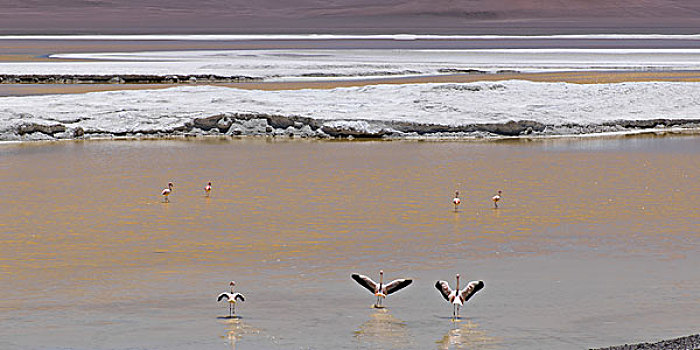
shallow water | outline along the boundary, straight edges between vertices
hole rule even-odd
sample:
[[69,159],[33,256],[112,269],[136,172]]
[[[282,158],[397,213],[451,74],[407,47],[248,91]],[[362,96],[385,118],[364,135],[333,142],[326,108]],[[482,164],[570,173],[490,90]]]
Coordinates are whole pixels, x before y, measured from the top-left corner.
[[[295,348],[372,349],[573,349],[659,339],[697,332],[700,310],[700,278],[699,265],[700,221],[697,215],[700,169],[700,137],[638,137],[629,138],[487,142],[350,142],[235,140],[106,141],[0,145],[0,348],[7,349],[290,349]],[[469,279],[484,279],[486,286],[462,311],[462,322],[450,321],[451,308],[432,286],[438,278],[453,282],[455,272]],[[373,297],[348,277],[354,271],[375,277],[381,267],[389,279],[413,276],[414,284],[386,300],[387,310],[370,309]],[[214,301],[233,278],[248,299],[237,307],[242,319],[227,319],[228,306]],[[176,184],[170,203],[162,203],[159,192],[170,180]],[[501,208],[494,210],[489,199],[498,188],[504,190]],[[451,197],[457,187],[463,195],[459,213],[452,210]],[[203,186],[211,179],[214,189],[210,198],[204,197]]]

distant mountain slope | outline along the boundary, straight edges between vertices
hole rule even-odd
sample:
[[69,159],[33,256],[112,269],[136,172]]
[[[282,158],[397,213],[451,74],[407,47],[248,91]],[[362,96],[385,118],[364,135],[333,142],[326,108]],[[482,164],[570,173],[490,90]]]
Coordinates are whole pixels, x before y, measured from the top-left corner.
[[427,33],[580,33],[584,32],[687,33],[697,32],[700,27],[700,2],[691,0],[426,0],[288,0],[284,1],[260,0],[2,0],[0,8],[0,33],[133,33],[156,32],[183,33],[303,32],[356,33],[389,33],[404,32]]

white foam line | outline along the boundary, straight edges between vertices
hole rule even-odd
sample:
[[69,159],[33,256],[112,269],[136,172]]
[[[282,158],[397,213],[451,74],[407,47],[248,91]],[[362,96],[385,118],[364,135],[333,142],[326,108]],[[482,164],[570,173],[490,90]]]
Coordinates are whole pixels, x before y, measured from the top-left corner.
[[[700,48],[677,48],[637,49],[597,48],[593,49],[583,48],[529,48],[527,49],[416,49],[400,50],[404,52],[439,53],[460,53],[464,54],[475,53],[534,54],[606,54],[610,55],[617,54],[649,54],[653,55],[664,54],[700,54]],[[215,50],[161,51],[121,52],[75,53],[65,53],[48,55],[49,58],[68,59],[95,59],[116,60],[151,59],[155,60],[168,59],[195,59],[202,56],[220,54],[226,54],[244,52],[289,52],[285,50],[264,49],[266,50]],[[361,52],[365,50],[335,50],[334,52],[340,51],[347,52]]]
[[263,34],[243,35],[234,34],[226,35],[189,35],[167,34],[151,34],[149,35],[8,35],[0,36],[0,40],[102,40],[125,41],[249,41],[276,40],[396,40],[400,41],[409,40],[537,40],[570,39],[631,40],[700,40],[700,34],[585,34],[563,35],[427,35],[405,34],[373,35],[344,35],[322,34],[301,34],[293,35],[277,34],[267,35]]

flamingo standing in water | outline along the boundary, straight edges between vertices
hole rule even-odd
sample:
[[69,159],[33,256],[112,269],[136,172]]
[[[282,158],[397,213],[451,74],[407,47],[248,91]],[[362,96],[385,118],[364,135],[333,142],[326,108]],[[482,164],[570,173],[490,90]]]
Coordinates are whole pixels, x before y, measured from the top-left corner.
[[494,208],[497,209],[498,207],[498,201],[500,201],[501,197],[502,190],[498,190],[496,195],[492,197],[492,201],[494,202]]
[[353,279],[372,293],[377,297],[377,301],[373,307],[378,308],[383,308],[381,301],[389,295],[406,287],[412,283],[412,279],[397,279],[385,285],[383,283],[383,270],[379,270],[380,278],[379,283],[364,275],[356,274],[350,275]]
[[169,202],[169,195],[170,195],[172,191],[174,186],[172,182],[168,182],[168,187],[164,189],[163,190],[161,194],[164,198],[164,202]]
[[229,317],[232,317],[235,313],[235,305],[237,301],[245,302],[245,296],[240,293],[234,292],[235,281],[231,281],[229,285],[230,285],[230,292],[225,292],[220,294],[217,298],[217,303],[225,299],[229,302],[230,309],[230,313]]
[[457,211],[458,209],[459,204],[460,206],[461,201],[459,197],[459,190],[455,191],[455,197],[453,198],[454,210]]
[[476,293],[484,287],[484,283],[482,280],[469,282],[465,288],[461,290],[459,284],[460,275],[456,274],[456,287],[454,290],[450,288],[448,282],[440,280],[436,282],[435,286],[447,301],[453,304],[453,318],[459,318],[459,312],[461,307]]
[[209,197],[210,193],[212,189],[211,182],[208,182],[208,183],[205,187],[204,189],[207,197]]

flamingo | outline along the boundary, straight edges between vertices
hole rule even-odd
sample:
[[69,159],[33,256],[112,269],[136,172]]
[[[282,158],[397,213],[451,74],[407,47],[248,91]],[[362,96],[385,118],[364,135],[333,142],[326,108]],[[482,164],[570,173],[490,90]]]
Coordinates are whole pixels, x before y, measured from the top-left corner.
[[377,302],[372,306],[376,308],[383,308],[381,301],[389,295],[406,287],[412,283],[413,279],[397,279],[385,285],[383,283],[383,270],[379,270],[380,278],[379,283],[374,282],[372,279],[364,275],[356,274],[352,274],[351,277],[362,286],[364,287],[376,296],[377,296]]
[[238,292],[234,293],[234,286],[236,285],[235,281],[231,281],[229,285],[230,285],[230,292],[226,292],[219,294],[217,298],[217,303],[225,299],[229,302],[230,310],[230,317],[232,317],[235,312],[235,305],[237,301],[245,302],[245,298],[243,294],[239,293]]
[[459,190],[455,191],[455,197],[453,199],[454,206],[454,210],[457,211],[458,209],[459,204],[460,206],[461,201],[459,197]]
[[456,287],[453,291],[449,286],[448,282],[440,280],[436,282],[435,286],[447,301],[453,304],[453,318],[459,318],[459,312],[461,307],[476,293],[484,287],[484,283],[482,280],[469,282],[465,288],[459,291],[459,283],[460,275],[456,274]]
[[167,188],[163,189],[161,195],[164,196],[164,202],[169,202],[169,195],[170,195],[172,191],[174,186],[172,182],[169,182]]
[[498,207],[498,201],[500,201],[501,197],[502,190],[498,190],[496,195],[492,197],[492,201],[494,202],[494,208],[497,209]]
[[208,182],[208,183],[205,187],[204,189],[207,197],[209,197],[210,193],[212,189],[211,182]]

